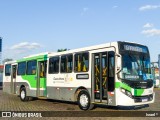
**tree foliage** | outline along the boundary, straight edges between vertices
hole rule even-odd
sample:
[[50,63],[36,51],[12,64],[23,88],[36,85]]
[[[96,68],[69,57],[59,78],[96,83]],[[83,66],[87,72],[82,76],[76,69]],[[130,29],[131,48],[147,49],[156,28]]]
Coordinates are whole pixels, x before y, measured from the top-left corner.
[[63,49],[58,49],[57,52],[60,52],[67,51],[67,48]]
[[7,58],[3,60],[3,63],[10,61],[14,61],[13,60],[12,58]]

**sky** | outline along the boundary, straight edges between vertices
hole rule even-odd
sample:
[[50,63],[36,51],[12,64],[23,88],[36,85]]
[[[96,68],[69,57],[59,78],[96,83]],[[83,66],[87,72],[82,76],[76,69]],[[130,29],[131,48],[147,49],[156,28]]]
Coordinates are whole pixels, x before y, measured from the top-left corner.
[[0,37],[3,37],[2,59],[11,58],[16,60],[28,55],[35,54],[43,52],[56,52],[57,50],[62,48],[73,49],[95,45],[116,41],[127,41],[134,42],[146,45],[149,47],[151,57],[151,61],[155,62],[158,61],[158,54],[160,54],[160,0],[0,0]]

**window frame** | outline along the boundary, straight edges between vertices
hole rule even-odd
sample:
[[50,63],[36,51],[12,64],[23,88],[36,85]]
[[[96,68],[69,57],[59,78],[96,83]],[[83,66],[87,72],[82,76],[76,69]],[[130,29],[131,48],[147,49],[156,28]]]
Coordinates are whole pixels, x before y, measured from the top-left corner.
[[[21,61],[23,62],[19,62],[18,65],[17,70],[17,74],[18,76],[25,75],[26,75],[26,68],[27,68],[26,64],[27,66],[26,61]],[[20,63],[25,63],[25,72],[23,74],[19,74],[19,64],[22,64]]]
[[[47,61],[40,61],[39,63],[40,65],[39,70],[39,74],[41,74],[41,72],[44,74],[43,76],[39,75],[40,78],[46,78],[47,76]],[[42,67],[44,67],[44,71],[42,71],[41,62],[44,66]],[[43,72],[44,72],[45,73],[43,73]]]
[[[115,89],[115,82],[116,70],[115,72],[116,67],[116,63],[115,58],[116,60],[115,55],[115,51],[108,51],[108,91],[111,92],[113,92]],[[110,64],[109,64],[111,61],[110,60],[111,56],[110,58],[109,54],[112,55],[110,54],[114,55],[112,56],[114,59],[113,58],[114,62],[114,67],[113,72],[113,76],[110,76],[110,71],[111,73],[109,66],[110,68]],[[113,80],[113,81],[110,79],[111,77]],[[109,86],[109,84],[110,84],[110,85]]]
[[[6,64],[5,67],[5,76],[11,76],[11,64]],[[10,70],[9,73],[6,73],[6,66],[10,66]]]
[[[60,73],[72,73],[73,72],[74,64],[74,58],[73,53],[69,53],[71,54],[67,54],[60,56]],[[61,69],[61,65],[62,57],[66,57],[64,58],[67,59],[65,58],[69,56],[72,56],[72,67],[71,72],[66,72],[68,71],[62,72]],[[68,65],[68,64],[67,62],[67,66],[64,67],[67,67]]]
[[[37,73],[37,60],[29,60],[31,61],[27,61],[26,68],[26,75],[36,75]],[[36,66],[35,73],[33,74],[28,74],[28,63],[30,62],[34,62],[32,61],[36,61]]]
[[[75,73],[85,73],[89,71],[90,63],[90,55],[89,51],[84,51],[82,52],[78,52],[74,54],[74,68],[73,68]],[[88,70],[86,71],[76,71],[75,66],[76,68],[75,64],[76,65],[75,59],[76,60],[75,58],[76,54],[83,54],[87,53],[88,55]]]
[[[60,56],[52,56],[54,57],[50,57],[49,60],[48,70],[48,74],[56,74],[60,73]],[[50,59],[52,59],[53,58],[58,58],[59,59],[58,64],[58,72],[50,72]]]

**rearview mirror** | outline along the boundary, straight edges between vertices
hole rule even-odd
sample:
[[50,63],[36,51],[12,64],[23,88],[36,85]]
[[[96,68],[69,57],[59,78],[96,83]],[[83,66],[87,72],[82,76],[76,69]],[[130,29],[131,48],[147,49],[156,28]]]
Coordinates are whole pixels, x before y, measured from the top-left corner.
[[117,64],[117,72],[115,73],[119,73],[121,69],[121,64],[122,66],[121,61],[121,55],[117,55],[117,62],[116,60]]

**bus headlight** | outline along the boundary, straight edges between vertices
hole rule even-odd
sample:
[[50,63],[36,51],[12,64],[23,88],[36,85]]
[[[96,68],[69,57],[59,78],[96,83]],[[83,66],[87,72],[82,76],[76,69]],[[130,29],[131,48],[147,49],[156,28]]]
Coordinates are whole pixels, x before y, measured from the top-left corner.
[[129,97],[132,98],[132,96],[131,92],[128,91],[122,88],[121,87],[121,92],[125,94]]
[[126,95],[132,98],[132,96],[131,92],[127,91],[126,92],[125,91]]
[[125,89],[121,88],[121,92],[125,93]]

